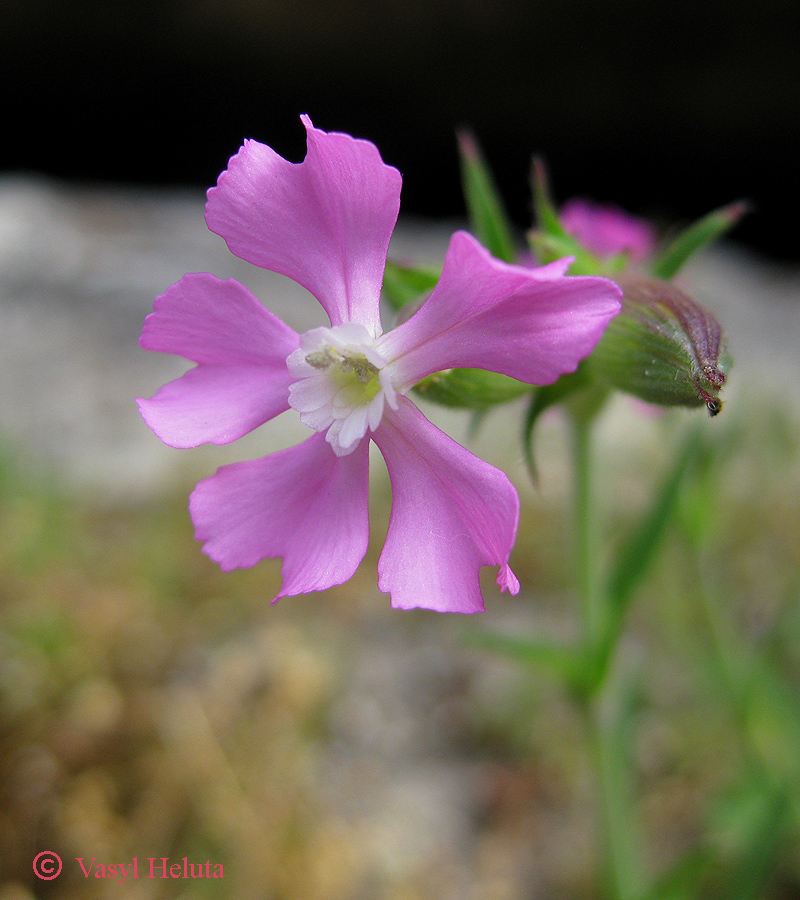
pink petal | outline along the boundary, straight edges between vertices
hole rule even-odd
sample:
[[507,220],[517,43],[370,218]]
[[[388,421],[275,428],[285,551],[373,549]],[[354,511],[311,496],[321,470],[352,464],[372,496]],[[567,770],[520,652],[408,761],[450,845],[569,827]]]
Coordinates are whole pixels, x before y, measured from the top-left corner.
[[224,238],[232,252],[251,263],[285,275],[307,288],[322,303],[333,325],[357,321],[375,335],[380,333],[379,300],[389,241],[397,219],[401,186],[400,172],[384,164],[374,144],[339,133],[326,133],[313,127],[309,118],[303,115],[308,145],[306,160],[298,164],[289,163],[267,146],[251,140],[246,142],[209,192],[205,216],[210,229]]
[[160,389],[152,399],[137,401],[147,423],[164,442],[173,447],[193,447],[205,442],[223,444],[237,439],[288,408],[288,387],[292,380],[285,359],[299,346],[299,335],[268,311],[245,287],[233,280],[224,281],[209,274],[189,274],[155,300],[154,312],[146,318],[140,342],[143,349],[180,355],[197,363],[197,367]]
[[430,423],[408,399],[400,396],[397,412],[387,407],[382,423],[373,436],[385,458],[392,486],[392,510],[386,543],[379,561],[379,589],[390,592],[394,608],[422,607],[444,612],[474,613],[484,610],[478,571],[485,565],[500,565],[497,585],[516,594],[520,586],[507,564],[515,538],[519,514],[518,494],[504,473],[474,456]]
[[213,476],[199,483],[190,497],[190,509],[198,540],[206,543],[202,550],[226,571],[252,565],[266,558],[283,557],[283,586],[276,598],[329,588],[349,580],[366,552],[368,539],[368,441],[364,441],[348,456],[337,458],[321,434],[315,434],[302,444],[257,460],[224,466]]
[[565,372],[573,372],[581,360],[593,349],[610,319],[619,312],[621,291],[612,281],[597,277],[564,277],[567,260],[536,269],[507,264],[494,258],[467,232],[457,232],[451,240],[441,279],[428,300],[414,316],[376,341],[376,351],[389,360],[395,387],[403,391],[431,373],[453,367],[473,367],[491,370],[534,384],[549,384]]

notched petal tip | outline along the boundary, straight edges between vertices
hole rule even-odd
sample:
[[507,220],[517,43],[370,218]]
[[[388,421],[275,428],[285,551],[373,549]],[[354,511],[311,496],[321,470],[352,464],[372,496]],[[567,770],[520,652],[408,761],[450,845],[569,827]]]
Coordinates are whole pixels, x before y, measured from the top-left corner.
[[501,567],[497,577],[496,582],[502,592],[508,591],[510,595],[515,596],[519,593],[521,584],[507,563]]
[[519,586],[507,563],[516,534],[519,512],[518,494],[504,473],[479,459],[434,427],[407,398],[399,397],[398,412],[386,413],[379,429],[372,435],[386,462],[392,487],[392,509],[387,539],[378,564],[380,589],[391,594],[393,608],[421,607],[441,612],[474,613],[485,610],[480,584],[480,570],[485,566],[502,566],[498,584],[515,593]]

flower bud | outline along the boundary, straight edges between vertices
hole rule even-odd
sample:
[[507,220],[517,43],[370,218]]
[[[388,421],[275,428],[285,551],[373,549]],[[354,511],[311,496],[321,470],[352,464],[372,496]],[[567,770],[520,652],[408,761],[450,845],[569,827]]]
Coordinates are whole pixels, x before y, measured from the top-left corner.
[[621,313],[612,320],[588,361],[594,376],[614,387],[657,405],[706,406],[711,416],[720,412],[722,404],[718,394],[725,382],[725,349],[720,325],[713,315],[671,283],[639,276],[620,276],[616,280],[624,292]]

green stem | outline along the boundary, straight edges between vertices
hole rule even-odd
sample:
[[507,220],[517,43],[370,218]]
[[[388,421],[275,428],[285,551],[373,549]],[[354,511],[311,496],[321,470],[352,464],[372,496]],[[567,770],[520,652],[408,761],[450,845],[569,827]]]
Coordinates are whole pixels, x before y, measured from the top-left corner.
[[607,646],[609,608],[598,565],[600,541],[599,521],[596,503],[594,446],[592,438],[593,416],[572,415],[574,485],[574,524],[576,577],[583,610],[585,650],[590,666],[584,692],[579,695],[595,777],[600,835],[598,851],[602,862],[605,893],[611,900],[633,900],[638,894],[641,883],[638,848],[634,839],[634,817],[631,809],[630,744],[631,706],[619,697],[614,678],[609,676],[609,663],[614,649]]
[[587,699],[583,705],[584,720],[597,795],[598,833],[598,854],[603,890],[602,895],[612,900],[632,900],[643,895],[643,883],[640,846],[636,836],[635,814],[632,802],[633,791],[631,750],[633,721],[631,685],[627,684],[622,691],[605,689],[602,694]]
[[579,416],[572,416],[574,477],[575,557],[578,588],[583,608],[584,621],[586,630],[585,639],[590,648],[594,648],[602,629],[602,602],[599,574],[597,570],[598,548],[598,526],[595,494],[592,432],[592,420]]

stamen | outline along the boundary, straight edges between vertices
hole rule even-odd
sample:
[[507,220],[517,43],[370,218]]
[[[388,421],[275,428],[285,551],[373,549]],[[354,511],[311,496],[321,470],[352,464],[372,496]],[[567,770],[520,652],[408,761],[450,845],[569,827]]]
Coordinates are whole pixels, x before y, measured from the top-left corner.
[[305,357],[305,361],[314,368],[323,370],[329,368],[329,367],[333,361],[331,354],[333,348],[329,347],[324,350],[312,352]]
[[360,383],[365,384],[378,375],[379,369],[374,365],[362,354],[358,354],[352,351],[341,352],[334,347],[330,345],[321,350],[314,351],[305,356],[305,361],[314,368],[321,370],[326,370],[332,365],[336,365],[344,373],[354,373]]
[[353,372],[360,383],[365,384],[378,375],[378,369],[363,356],[344,356],[338,365],[343,372]]

